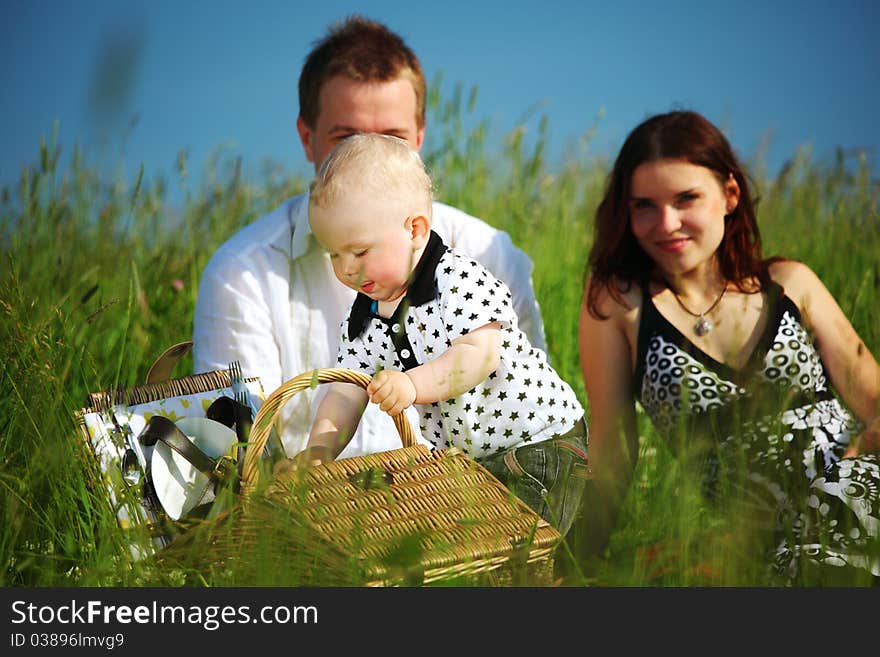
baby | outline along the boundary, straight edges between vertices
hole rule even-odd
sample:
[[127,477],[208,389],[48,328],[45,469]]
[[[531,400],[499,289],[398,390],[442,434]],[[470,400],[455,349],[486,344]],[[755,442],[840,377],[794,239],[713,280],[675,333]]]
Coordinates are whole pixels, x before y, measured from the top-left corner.
[[398,138],[374,134],[357,134],[343,140],[326,159],[311,185],[308,217],[314,236],[329,254],[336,277],[358,294],[344,323],[336,365],[373,376],[366,390],[350,384],[331,384],[319,407],[306,450],[294,459],[299,466],[333,461],[349,441],[369,400],[392,417],[415,404],[422,434],[437,448],[456,446],[486,467],[524,501],[565,535],[578,511],[588,470],[586,462],[587,436],[583,410],[571,388],[551,368],[543,351],[533,348],[517,324],[509,290],[476,261],[447,248],[431,229],[432,185],[418,154]]

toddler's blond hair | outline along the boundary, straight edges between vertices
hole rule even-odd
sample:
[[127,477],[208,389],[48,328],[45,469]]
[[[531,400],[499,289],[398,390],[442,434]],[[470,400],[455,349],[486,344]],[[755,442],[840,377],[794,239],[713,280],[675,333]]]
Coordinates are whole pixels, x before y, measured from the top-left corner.
[[322,164],[310,186],[310,203],[322,208],[328,208],[348,190],[356,188],[401,207],[409,216],[422,215],[430,218],[433,197],[431,180],[418,153],[410,147],[406,141],[396,137],[372,133],[362,133],[347,137],[337,145]]

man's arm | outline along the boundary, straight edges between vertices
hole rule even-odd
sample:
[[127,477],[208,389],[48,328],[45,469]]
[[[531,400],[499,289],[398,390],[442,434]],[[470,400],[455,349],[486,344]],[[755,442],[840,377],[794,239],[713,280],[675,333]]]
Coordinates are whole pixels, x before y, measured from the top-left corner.
[[474,258],[482,264],[497,278],[504,282],[511,291],[513,308],[517,316],[519,328],[527,335],[532,346],[546,351],[546,342],[542,318],[536,298],[532,279],[533,263],[526,253],[514,245],[507,233],[496,229],[485,222],[448,205],[435,203],[432,225],[446,245]]
[[273,322],[266,296],[255,277],[228,253],[218,252],[211,260],[203,273],[194,312],[193,342],[194,372],[202,372],[226,369],[231,361],[238,359],[246,375],[260,376],[265,389],[274,390],[282,383],[281,359],[276,339],[272,332]]

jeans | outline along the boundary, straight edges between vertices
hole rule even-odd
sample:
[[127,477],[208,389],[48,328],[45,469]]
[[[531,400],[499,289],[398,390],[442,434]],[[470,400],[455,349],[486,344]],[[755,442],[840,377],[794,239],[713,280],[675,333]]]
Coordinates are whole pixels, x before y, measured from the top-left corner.
[[533,444],[520,445],[478,461],[533,510],[557,529],[564,538],[579,511],[586,482],[589,477],[589,468],[586,460],[587,448],[586,428],[582,419],[566,434]]

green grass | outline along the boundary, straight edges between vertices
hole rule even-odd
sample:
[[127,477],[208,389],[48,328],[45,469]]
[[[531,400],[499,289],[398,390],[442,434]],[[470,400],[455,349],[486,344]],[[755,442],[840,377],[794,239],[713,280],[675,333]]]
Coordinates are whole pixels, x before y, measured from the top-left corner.
[[[48,138],[16,186],[1,190],[0,226],[3,254],[0,264],[0,454],[0,584],[7,586],[98,586],[355,583],[343,558],[337,571],[315,580],[315,556],[306,550],[282,572],[272,564],[196,573],[185,565],[162,569],[130,559],[126,545],[140,535],[122,531],[99,489],[90,484],[96,475],[72,417],[91,391],[139,384],[155,357],[168,345],[190,338],[198,278],[212,251],[232,233],[306,186],[307,180],[274,169],[258,183],[244,183],[234,160],[212,162],[202,184],[193,190],[184,155],[169,179],[103,180],[75,149],[68,167],[59,168],[60,145]],[[475,92],[466,100],[460,89],[445,101],[432,90],[429,140],[423,151],[443,200],[504,229],[535,261],[534,284],[544,317],[551,362],[587,405],[578,361],[577,322],[585,262],[592,238],[592,217],[607,171],[607,158],[590,150],[590,136],[602,126],[586,126],[583,139],[558,162],[547,161],[547,121],[539,121],[533,135],[523,125],[509,133],[500,147],[489,147],[490,126],[484,121],[465,131],[474,110]],[[564,583],[632,586],[705,584],[758,585],[768,584],[737,516],[722,515],[703,501],[686,466],[673,459],[644,417],[640,417],[640,458],[634,481],[605,558],[584,574],[575,567]],[[864,159],[840,156],[835,162],[815,163],[806,149],[792,154],[790,165],[775,178],[763,173],[756,181],[765,252],[805,260],[823,279],[873,353],[880,353],[878,184]],[[181,185],[186,199],[181,209],[167,203],[169,185]],[[269,539],[253,552],[257,564],[276,545]],[[182,376],[191,370],[188,357],[175,373]],[[752,161],[751,171],[764,172],[761,161]]]

